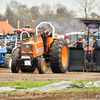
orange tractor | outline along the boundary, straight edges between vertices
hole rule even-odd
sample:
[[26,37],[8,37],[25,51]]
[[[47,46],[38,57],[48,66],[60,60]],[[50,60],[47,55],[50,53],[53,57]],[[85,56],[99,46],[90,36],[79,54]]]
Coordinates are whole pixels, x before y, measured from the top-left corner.
[[[54,38],[55,29],[51,23],[49,22],[41,22],[36,28],[36,33],[34,33],[34,37],[30,37],[29,41],[21,44],[21,46],[17,47],[12,53],[12,55],[11,59],[9,63],[11,64],[11,69],[12,73],[17,73],[19,72],[19,68],[22,72],[34,72],[36,68],[37,68],[40,74],[42,74],[46,72],[46,63],[49,62],[50,62],[51,68],[53,73],[65,73],[68,68],[69,58],[69,49],[67,43],[67,41],[63,39],[60,39]],[[42,38],[38,36],[38,28],[41,24],[45,24],[45,23],[50,25],[51,26],[53,30],[52,35],[52,37],[48,37],[47,40],[46,54],[44,57],[44,49],[43,40]]]

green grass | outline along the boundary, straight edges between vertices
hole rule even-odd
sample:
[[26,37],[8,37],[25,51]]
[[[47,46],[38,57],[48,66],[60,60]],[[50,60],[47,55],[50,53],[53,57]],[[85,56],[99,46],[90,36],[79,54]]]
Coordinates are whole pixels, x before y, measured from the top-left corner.
[[[61,81],[62,80],[56,81],[50,80],[52,81],[41,81],[43,82],[39,81],[27,81],[21,82],[7,83],[0,83],[0,87],[8,87],[6,86],[19,87],[30,88],[41,87],[46,85],[51,84],[56,82],[57,83]],[[85,80],[81,80],[75,81],[70,79],[69,81],[71,81],[75,84],[77,85],[78,84],[86,83],[91,82],[89,80],[83,81]],[[92,82],[94,82],[93,80]]]
[[[92,87],[90,88],[72,88],[65,90],[60,90],[50,91],[47,93],[53,93],[66,92],[83,92],[88,90],[89,91],[95,91],[93,90],[97,91],[95,90],[100,91],[100,88],[98,87]],[[4,94],[8,95],[7,94],[19,93],[23,94],[21,93],[25,93],[28,91],[22,91],[23,92],[19,91],[14,91],[10,92],[0,93],[0,95]],[[34,91],[36,93],[44,93],[41,91]],[[29,91],[28,92],[33,93],[33,91],[32,91]]]
[[[6,86],[19,87],[30,88],[41,87],[49,84],[56,83],[60,82],[62,80],[56,81],[50,80],[52,81],[41,81],[43,82],[39,81],[27,81],[21,82],[7,83],[0,83],[0,87],[8,87]],[[50,91],[50,93],[57,92],[64,92],[62,91],[67,92],[79,92],[87,90],[93,91],[94,90],[100,90],[100,88],[96,87],[92,87],[90,88],[73,88],[65,90],[59,91],[60,90],[54,91]],[[88,80],[84,81],[84,80],[75,81],[73,80],[68,80],[71,81],[75,84],[79,84],[91,82]],[[6,94],[17,93],[19,92],[20,93],[25,93],[25,91],[21,92],[17,91],[12,91],[14,92],[9,92]],[[33,91],[36,92],[41,92],[39,91]],[[93,80],[92,82],[94,82]]]
[[100,88],[98,87],[93,87],[89,88],[72,88],[65,90],[59,91],[61,90],[51,91],[48,93],[54,93],[57,92],[55,93],[60,92],[80,92],[88,90],[88,91],[92,91],[96,90],[100,91]]
[[[27,81],[21,82],[7,83],[0,83],[0,87],[8,87],[6,86],[18,87],[31,88],[40,87],[50,84],[54,83],[55,81],[54,81],[50,80],[52,81],[42,81],[44,82],[36,81]],[[56,81],[56,82],[60,82],[58,81]]]
[[[80,84],[86,83],[90,82],[90,80],[77,80],[79,81],[69,80],[72,81],[75,85]],[[93,82],[94,82],[96,81],[91,81]]]
[[89,88],[72,88],[65,91],[67,92],[71,92],[69,91],[74,92],[81,92],[87,90],[91,91],[96,90],[100,90],[100,88],[98,87],[93,87]]

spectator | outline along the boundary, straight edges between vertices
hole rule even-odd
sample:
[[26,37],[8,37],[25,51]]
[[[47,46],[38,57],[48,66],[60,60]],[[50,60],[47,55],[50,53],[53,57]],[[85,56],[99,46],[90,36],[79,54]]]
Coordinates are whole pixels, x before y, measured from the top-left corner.
[[76,48],[83,48],[83,44],[81,40],[81,38],[79,38],[78,41],[73,44],[74,45],[76,45]]
[[93,50],[96,48],[98,48],[97,43],[97,41],[95,37],[94,36],[92,40],[93,42]]
[[97,41],[95,37],[94,36],[92,40],[93,42],[93,60],[95,63],[96,59],[96,48],[98,48],[97,43]]
[[83,49],[85,50],[86,46],[85,42],[83,45]]

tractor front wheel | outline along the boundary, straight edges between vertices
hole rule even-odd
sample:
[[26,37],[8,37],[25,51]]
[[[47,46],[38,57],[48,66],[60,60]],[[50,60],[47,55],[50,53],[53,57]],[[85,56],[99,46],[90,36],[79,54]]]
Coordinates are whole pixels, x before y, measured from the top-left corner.
[[21,53],[20,48],[16,48],[12,54],[12,57],[9,59],[12,59],[10,63],[11,67],[12,74],[13,73],[18,73],[19,71],[19,67],[17,67],[17,59],[20,59]]
[[37,68],[40,74],[44,74],[46,71],[46,62],[44,58],[40,58],[38,61],[37,66]]
[[15,56],[12,60],[11,69],[12,73],[18,73],[19,72],[19,68],[17,67],[16,60],[17,60]]

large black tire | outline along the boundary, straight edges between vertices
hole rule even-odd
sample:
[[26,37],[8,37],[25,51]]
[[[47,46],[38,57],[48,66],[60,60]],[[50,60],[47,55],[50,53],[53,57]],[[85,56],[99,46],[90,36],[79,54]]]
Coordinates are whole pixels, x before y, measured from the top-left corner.
[[15,49],[12,54],[12,58],[13,58],[15,57],[19,59],[21,56],[21,51],[20,47],[19,47]]
[[19,72],[19,68],[17,67],[17,63],[16,62],[17,58],[15,56],[12,60],[11,69],[12,73],[18,73]]
[[51,46],[50,53],[50,58],[51,68],[53,73],[65,73],[66,71],[67,69],[68,71],[69,57],[69,49],[67,43],[67,41],[63,39],[58,39],[54,41]]
[[16,48],[12,54],[12,60],[11,69],[12,73],[18,73],[19,72],[19,68],[17,66],[17,61],[15,60],[20,59],[21,55],[21,53],[20,48]]
[[46,71],[46,62],[44,58],[41,58],[38,60],[37,67],[39,74],[44,74]]
[[6,68],[10,68],[9,63],[9,59],[10,61],[11,54],[7,53],[5,56],[4,61],[4,67]]

